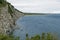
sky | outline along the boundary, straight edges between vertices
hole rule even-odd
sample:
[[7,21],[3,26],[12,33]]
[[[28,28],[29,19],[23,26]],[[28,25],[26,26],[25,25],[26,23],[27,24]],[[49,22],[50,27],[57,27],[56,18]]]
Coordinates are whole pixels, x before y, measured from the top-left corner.
[[36,13],[60,13],[60,0],[6,0],[9,2],[17,9],[23,12],[27,12]]

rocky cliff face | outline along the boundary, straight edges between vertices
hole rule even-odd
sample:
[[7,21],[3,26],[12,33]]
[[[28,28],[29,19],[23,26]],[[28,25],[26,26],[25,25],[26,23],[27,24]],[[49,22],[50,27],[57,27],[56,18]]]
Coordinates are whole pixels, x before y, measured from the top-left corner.
[[18,18],[24,15],[23,13],[14,8],[11,4],[7,3],[6,6],[0,7],[0,33],[6,34],[10,34],[14,29],[16,25],[16,23],[15,23]]

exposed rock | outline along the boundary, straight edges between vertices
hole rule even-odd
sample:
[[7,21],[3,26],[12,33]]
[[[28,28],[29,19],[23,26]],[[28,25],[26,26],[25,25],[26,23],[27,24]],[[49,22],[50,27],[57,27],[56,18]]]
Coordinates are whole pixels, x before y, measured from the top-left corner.
[[24,15],[23,13],[14,8],[11,4],[7,3],[7,5],[3,7],[0,7],[0,33],[6,34],[10,34],[14,29],[14,28],[16,25],[16,23],[15,23],[18,18]]

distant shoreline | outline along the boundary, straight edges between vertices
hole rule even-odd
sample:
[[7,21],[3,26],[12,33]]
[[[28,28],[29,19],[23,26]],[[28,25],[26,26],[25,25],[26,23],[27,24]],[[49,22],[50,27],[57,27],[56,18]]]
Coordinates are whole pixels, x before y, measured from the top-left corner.
[[53,13],[22,13],[25,15],[53,15]]
[[24,13],[24,15],[46,15],[48,14],[38,13]]

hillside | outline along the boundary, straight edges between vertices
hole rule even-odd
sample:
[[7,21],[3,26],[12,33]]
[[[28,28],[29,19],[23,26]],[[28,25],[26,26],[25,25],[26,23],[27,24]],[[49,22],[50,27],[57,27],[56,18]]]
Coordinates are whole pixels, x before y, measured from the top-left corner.
[[14,29],[16,27],[16,23],[15,23],[18,18],[24,15],[23,13],[19,11],[15,8],[13,7],[15,6],[13,6],[5,0],[0,0],[0,33],[6,34],[10,34]]

